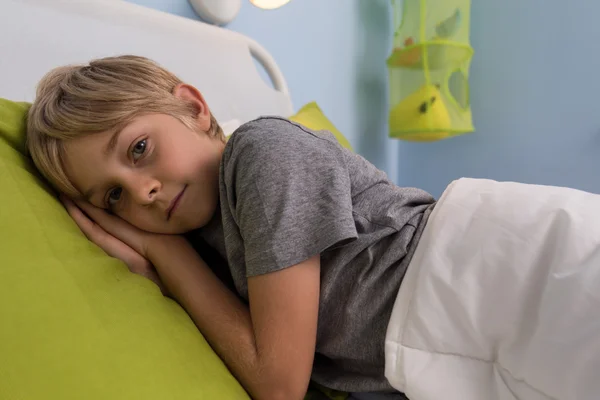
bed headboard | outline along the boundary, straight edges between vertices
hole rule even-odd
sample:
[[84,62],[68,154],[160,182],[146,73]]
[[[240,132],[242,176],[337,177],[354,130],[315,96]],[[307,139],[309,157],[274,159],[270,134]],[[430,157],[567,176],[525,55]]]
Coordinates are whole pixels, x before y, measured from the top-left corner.
[[[236,32],[117,0],[2,0],[0,7],[0,97],[18,101],[31,101],[34,97],[36,84],[45,73],[56,66],[72,63],[84,63],[94,58],[124,54],[134,54],[152,58],[187,82],[197,87],[204,95],[216,118],[221,122],[236,120],[242,123],[264,114],[290,116],[293,110],[285,79],[272,57],[255,41]],[[261,76],[255,65],[253,58],[263,65],[274,85],[269,86]]]

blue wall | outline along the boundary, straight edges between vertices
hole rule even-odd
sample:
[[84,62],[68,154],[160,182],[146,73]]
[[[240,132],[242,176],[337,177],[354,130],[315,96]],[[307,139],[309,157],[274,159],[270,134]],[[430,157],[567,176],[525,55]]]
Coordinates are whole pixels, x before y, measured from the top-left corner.
[[[245,2],[240,15],[229,28],[254,37],[273,54],[287,78],[296,108],[313,99],[318,101],[326,113],[349,138],[356,150],[385,171],[399,184],[421,187],[438,196],[451,180],[464,176],[568,186],[600,193],[600,51],[600,24],[596,21],[600,11],[600,3],[584,0],[502,0],[473,0],[471,31],[472,43],[476,50],[471,71],[471,97],[477,131],[473,134],[432,144],[413,144],[388,139],[386,134],[387,104],[387,75],[384,63],[389,48],[390,28],[389,0],[293,0],[286,6],[276,11],[261,11]],[[195,19],[195,15],[186,0],[131,0],[131,1]]]
[[472,7],[471,37],[476,52],[471,71],[471,97],[477,133],[434,144],[405,144],[400,147],[400,160],[399,183],[424,187],[438,195],[450,180],[463,176],[479,177],[535,183],[568,186],[600,193],[600,25],[598,21],[600,3],[586,0],[501,0],[474,0]]

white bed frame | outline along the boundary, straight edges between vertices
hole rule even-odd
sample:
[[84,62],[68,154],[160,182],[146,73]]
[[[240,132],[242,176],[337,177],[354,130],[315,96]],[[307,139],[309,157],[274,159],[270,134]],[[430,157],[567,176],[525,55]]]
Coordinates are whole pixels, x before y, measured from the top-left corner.
[[[0,0],[0,97],[18,101],[33,101],[36,84],[45,73],[56,66],[74,63],[84,63],[94,58],[124,54],[134,54],[152,58],[187,82],[197,87],[203,94],[218,121],[225,122],[236,120],[242,123],[262,115],[291,116],[293,109],[286,82],[278,66],[266,50],[253,40],[236,32],[118,0]],[[263,65],[273,84],[271,88],[260,75],[253,58]]]

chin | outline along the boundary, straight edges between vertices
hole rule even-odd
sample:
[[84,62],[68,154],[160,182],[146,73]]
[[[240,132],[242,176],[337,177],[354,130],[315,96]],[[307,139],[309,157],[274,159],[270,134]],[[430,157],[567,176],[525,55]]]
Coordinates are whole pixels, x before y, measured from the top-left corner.
[[174,224],[171,225],[166,223],[164,224],[149,224],[142,222],[138,221],[134,221],[124,218],[123,219],[139,229],[143,230],[143,231],[155,234],[181,234],[186,232],[186,230]]
[[212,214],[208,216],[204,216],[192,219],[186,221],[185,233],[198,229],[205,227],[211,220],[213,216],[213,214]]
[[179,235],[187,233],[188,231],[187,229],[179,227],[166,227],[165,229],[161,229],[151,233],[163,234],[168,235]]
[[188,217],[182,216],[176,220],[172,221],[172,223],[165,226],[160,231],[154,233],[169,234],[177,234],[182,235],[203,227],[207,225],[212,218],[212,214],[208,216],[204,215],[195,215],[187,216]]
[[218,198],[211,201],[205,202],[204,204],[211,203],[208,207],[198,210],[190,215],[185,221],[185,225],[188,227],[187,232],[195,230],[206,226],[212,221],[215,216],[217,209]]
[[120,217],[134,226],[142,230],[150,233],[180,235],[190,232],[203,227],[210,223],[216,212],[217,208],[215,201],[215,205],[201,210],[194,210],[191,212],[182,209],[180,214],[176,213],[170,220],[148,222],[140,219],[136,220],[129,218]]

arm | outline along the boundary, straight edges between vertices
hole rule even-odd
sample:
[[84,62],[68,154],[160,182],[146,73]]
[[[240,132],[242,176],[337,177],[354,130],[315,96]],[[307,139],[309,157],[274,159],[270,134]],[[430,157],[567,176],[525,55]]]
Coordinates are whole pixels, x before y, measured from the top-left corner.
[[[74,202],[63,196],[59,197],[70,215],[80,228],[87,238],[99,246],[110,256],[119,259],[125,263],[130,271],[134,273],[142,276],[154,282],[165,296],[170,296],[167,289],[161,281],[153,265],[143,256],[139,252],[123,241],[107,231],[98,223],[86,216]],[[102,220],[103,213],[87,204],[83,204],[81,208],[85,208],[90,215],[94,215]]]
[[222,284],[183,237],[175,236],[156,236],[149,246],[149,257],[168,289],[186,310],[214,349],[254,399],[302,399],[307,391],[314,357],[319,300],[320,258],[315,256],[295,266],[271,273],[249,278],[248,285],[250,309]]
[[[173,297],[183,306],[215,350],[253,398],[259,400],[302,399],[308,386],[315,349],[320,280],[320,259],[318,255],[289,268],[248,279],[250,309],[243,303],[217,278],[183,236],[161,235],[144,232],[121,219],[85,202],[78,202],[77,206],[66,199],[67,209],[87,237],[110,254],[127,262],[129,252],[120,251],[123,245],[142,259],[151,261]],[[81,213],[80,208],[88,215]]]

